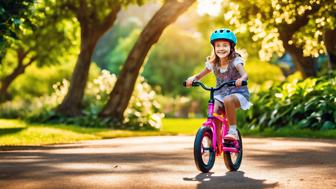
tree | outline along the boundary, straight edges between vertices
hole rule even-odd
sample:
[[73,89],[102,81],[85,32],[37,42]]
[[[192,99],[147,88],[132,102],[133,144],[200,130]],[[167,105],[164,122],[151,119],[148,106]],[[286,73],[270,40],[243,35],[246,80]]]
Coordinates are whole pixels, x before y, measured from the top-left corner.
[[[16,78],[25,72],[26,68],[35,63],[39,66],[44,66],[62,62],[62,56],[67,50],[71,43],[70,37],[66,30],[64,21],[61,17],[57,16],[55,18],[54,10],[50,3],[41,1],[33,6],[34,10],[34,14],[31,14],[28,18],[33,26],[34,27],[26,27],[22,33],[16,34],[18,40],[11,44],[11,46],[7,54],[16,54],[16,60],[4,59],[2,64],[0,64],[2,72],[0,74],[0,102],[11,99],[11,96],[8,92],[8,88]],[[13,69],[11,65],[15,65]]]
[[314,65],[317,56],[324,53],[323,48],[323,43],[321,43],[323,27],[319,26],[324,24],[329,26],[333,25],[334,21],[333,15],[335,11],[335,5],[333,0],[323,0],[299,1],[289,0],[283,1],[277,0],[269,1],[251,0],[253,1],[240,0],[230,3],[224,3],[227,11],[224,15],[225,19],[238,30],[242,31],[244,30],[252,33],[252,40],[260,43],[261,47],[258,55],[265,60],[269,60],[276,52],[279,56],[286,51],[290,53],[297,68],[302,73],[303,77],[316,76],[316,71]]
[[[182,29],[178,24],[173,25],[168,28],[158,42],[150,51],[146,59],[142,75],[153,88],[164,95],[186,95],[191,91],[179,84],[188,76],[192,74],[195,67],[200,64],[204,65],[205,58],[208,52],[209,48],[197,48],[204,46],[201,39],[192,35],[186,35],[186,30]],[[136,29],[132,30],[127,30],[129,35],[126,37],[119,37],[116,44],[117,46],[104,57],[104,59],[100,59],[100,64],[96,63],[100,67],[118,75],[128,55],[139,36],[141,31],[140,29]],[[179,48],[175,47],[178,42]],[[101,64],[105,62],[107,64]],[[168,73],[167,70],[171,70]]]
[[88,79],[88,74],[90,66],[92,55],[98,40],[113,24],[116,19],[117,14],[120,10],[122,5],[130,3],[134,1],[117,1],[104,0],[100,1],[90,0],[68,0],[60,2],[61,11],[73,13],[80,25],[81,33],[80,31],[81,39],[80,52],[78,56],[77,62],[71,78],[70,85],[68,92],[64,99],[57,109],[57,112],[63,115],[74,116],[81,114],[82,99],[83,99],[85,87]]
[[322,19],[319,20],[318,25],[320,29],[323,33],[323,35],[322,39],[324,43],[326,51],[329,57],[329,68],[335,70],[336,68],[336,18],[336,3],[334,2],[335,3],[328,6],[325,6],[323,11],[321,11],[321,15]]
[[152,45],[156,43],[160,37],[163,31],[167,26],[173,22],[185,11],[193,4],[195,0],[186,0],[182,1],[172,0],[167,0],[162,6],[155,14],[145,27],[140,35],[140,36],[129,54],[126,60],[116,83],[110,95],[108,102],[100,113],[100,116],[105,117],[113,117],[118,121],[122,121],[124,112],[128,105],[128,103],[132,94],[136,80],[139,74],[140,69],[142,66],[145,58]]
[[330,67],[333,71],[334,70],[336,69],[336,28],[332,29],[327,29],[329,28],[325,29],[324,34],[323,40],[326,47],[326,51],[327,51],[329,57]]
[[22,33],[22,27],[20,26],[27,26],[31,27],[33,25],[32,24],[29,18],[31,13],[31,9],[30,8],[36,0],[26,0],[16,1],[6,0],[2,0],[0,3],[0,63],[5,53],[6,48],[9,46],[9,41],[12,41],[18,39],[18,38],[17,34]]
[[279,38],[282,42],[285,49],[291,56],[295,65],[301,73],[304,78],[317,75],[317,71],[314,67],[315,62],[316,64],[316,60],[317,59],[312,56],[304,56],[304,48],[302,45],[298,45],[293,42],[295,32],[297,32],[303,27],[308,24],[309,20],[309,15],[316,13],[320,8],[321,7],[317,4],[313,4],[311,9],[306,10],[302,15],[299,14],[295,15],[295,19],[294,21],[289,23],[285,22],[283,22],[277,25],[278,30],[279,34]]

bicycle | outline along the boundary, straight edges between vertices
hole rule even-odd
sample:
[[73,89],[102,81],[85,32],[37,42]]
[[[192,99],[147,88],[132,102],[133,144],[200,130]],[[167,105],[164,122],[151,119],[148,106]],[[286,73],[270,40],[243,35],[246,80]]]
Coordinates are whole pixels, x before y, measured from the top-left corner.
[[[203,83],[197,81],[193,81],[192,86],[201,86],[205,90],[210,91],[210,99],[208,102],[208,117],[206,122],[204,122],[197,132],[194,143],[194,158],[196,166],[201,172],[206,173],[210,171],[214,165],[215,161],[215,157],[220,155],[223,153],[224,162],[227,169],[231,171],[235,171],[239,169],[242,160],[243,150],[242,139],[239,131],[237,128],[238,136],[237,140],[224,140],[223,145],[217,144],[217,127],[214,120],[216,119],[219,120],[222,125],[221,141],[228,132],[229,128],[225,112],[222,116],[214,112],[214,92],[220,89],[225,86],[235,86],[235,80],[226,82],[222,83],[221,85],[215,88],[210,87],[206,87]],[[243,81],[242,85],[247,85],[247,81]],[[186,81],[182,84],[186,87]]]

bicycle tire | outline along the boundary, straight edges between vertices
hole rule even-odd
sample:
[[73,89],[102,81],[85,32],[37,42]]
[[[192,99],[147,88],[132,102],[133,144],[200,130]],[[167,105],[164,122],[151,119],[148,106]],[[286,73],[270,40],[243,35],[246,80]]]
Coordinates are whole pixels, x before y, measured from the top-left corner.
[[224,152],[223,155],[224,162],[227,169],[231,171],[237,171],[239,168],[241,164],[243,155],[243,150],[242,139],[239,130],[237,129],[239,140],[238,140],[240,148],[238,153],[237,154],[237,158],[235,162],[232,161],[232,155],[236,153],[228,152]]
[[[201,172],[206,173],[210,171],[214,165],[215,159],[215,149],[213,149],[212,144],[213,135],[212,132],[211,128],[204,126],[198,130],[198,131],[195,138],[194,145],[194,158],[196,166]],[[207,162],[204,162],[203,156],[205,151],[206,149],[209,153],[209,158]],[[205,137],[207,137],[207,141],[208,143],[207,145],[208,149],[205,148],[203,144],[203,139],[206,139]],[[210,141],[210,145],[209,142],[209,140]]]

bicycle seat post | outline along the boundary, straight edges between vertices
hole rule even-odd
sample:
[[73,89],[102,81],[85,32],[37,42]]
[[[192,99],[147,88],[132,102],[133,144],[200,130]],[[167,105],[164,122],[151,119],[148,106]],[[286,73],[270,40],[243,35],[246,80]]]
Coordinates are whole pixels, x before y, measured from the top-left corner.
[[208,118],[213,118],[214,108],[214,90],[211,86],[210,91],[210,98],[208,102]]

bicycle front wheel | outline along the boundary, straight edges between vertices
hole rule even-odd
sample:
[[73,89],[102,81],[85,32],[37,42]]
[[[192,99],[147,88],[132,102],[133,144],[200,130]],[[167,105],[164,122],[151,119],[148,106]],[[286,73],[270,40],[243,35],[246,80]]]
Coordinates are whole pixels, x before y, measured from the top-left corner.
[[[243,150],[242,139],[239,131],[237,128],[238,136],[238,141],[237,141],[239,145],[237,153],[233,152],[224,152],[223,154],[224,162],[228,170],[229,169],[230,171],[234,171],[238,170],[241,164],[243,154]],[[225,142],[224,145],[226,147],[235,147],[234,142],[235,141],[228,141],[230,142]]]
[[213,149],[212,143],[213,135],[212,130],[208,127],[203,126],[198,130],[194,143],[194,158],[196,166],[201,172],[205,173],[209,172],[212,168],[214,164],[215,160],[215,149]]

